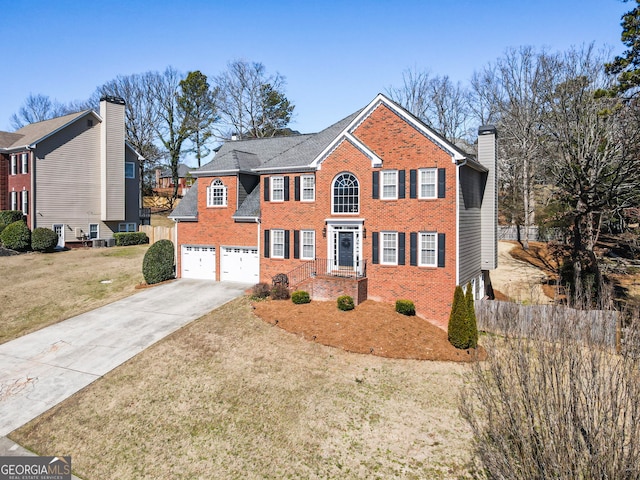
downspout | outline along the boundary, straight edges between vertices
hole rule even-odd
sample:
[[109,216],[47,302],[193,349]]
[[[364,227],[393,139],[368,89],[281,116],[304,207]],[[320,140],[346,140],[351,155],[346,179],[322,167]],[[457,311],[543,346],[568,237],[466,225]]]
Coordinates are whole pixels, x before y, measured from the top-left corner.
[[454,160],[457,168],[456,173],[456,193],[455,191],[456,198],[456,287],[460,282],[460,233],[459,229],[460,223],[460,177],[461,167],[467,164],[468,159],[466,157],[461,160]]
[[261,221],[260,217],[257,217],[256,221],[257,225],[257,235],[258,257],[259,261],[258,268],[259,266],[258,277],[258,282],[262,281],[261,280],[261,263],[262,265],[261,258],[262,253],[261,240]]
[[29,213],[31,221],[31,231],[38,227],[37,222],[36,197],[35,178],[36,173],[35,150],[35,145],[29,145],[25,147],[29,153],[29,159],[28,157],[29,165],[28,165],[30,176],[30,193],[28,194],[30,197]]

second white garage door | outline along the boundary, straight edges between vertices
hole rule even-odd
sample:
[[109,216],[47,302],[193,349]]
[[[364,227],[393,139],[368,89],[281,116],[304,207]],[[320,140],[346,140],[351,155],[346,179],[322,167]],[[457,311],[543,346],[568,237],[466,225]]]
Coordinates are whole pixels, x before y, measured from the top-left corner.
[[257,248],[229,247],[221,247],[222,256],[221,257],[221,280],[241,282],[254,284],[259,282],[259,256]]
[[215,247],[209,246],[187,245],[183,245],[181,255],[181,269],[183,278],[203,279],[216,280],[216,251]]

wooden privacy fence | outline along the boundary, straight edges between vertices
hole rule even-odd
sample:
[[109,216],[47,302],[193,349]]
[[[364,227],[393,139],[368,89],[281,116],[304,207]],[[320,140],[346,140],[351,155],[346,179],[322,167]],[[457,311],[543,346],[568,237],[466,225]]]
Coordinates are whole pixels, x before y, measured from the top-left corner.
[[175,227],[152,226],[148,225],[141,225],[138,231],[146,233],[149,239],[149,243],[150,245],[160,240],[165,239],[169,240],[173,242],[174,240],[174,231]]
[[619,348],[619,314],[615,311],[590,310],[586,311],[557,305],[523,305],[509,302],[478,300],[475,305],[478,329],[496,334],[532,338],[550,339],[569,338],[576,341],[600,345],[615,348]]

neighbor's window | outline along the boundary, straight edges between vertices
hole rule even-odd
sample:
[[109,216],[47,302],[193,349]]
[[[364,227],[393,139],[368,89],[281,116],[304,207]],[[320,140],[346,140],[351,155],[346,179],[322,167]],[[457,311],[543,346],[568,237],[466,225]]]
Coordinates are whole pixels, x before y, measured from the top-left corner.
[[11,155],[10,160],[11,158],[11,175],[16,175],[17,173],[17,156],[15,155]]
[[435,168],[431,168],[427,169],[419,169],[419,198],[424,199],[432,199],[437,198],[437,187],[436,189],[437,169]]
[[125,162],[125,178],[130,179],[136,178],[135,177],[135,163],[133,162]]
[[17,210],[18,208],[18,192],[14,191],[11,192],[11,210]]
[[301,253],[300,257],[304,260],[311,260],[315,259],[315,231],[311,230],[302,230],[301,233]]
[[99,228],[98,224],[89,224],[89,238],[94,239],[98,238],[99,236],[99,232],[98,228]]
[[397,232],[381,232],[382,240],[382,264],[387,264],[396,265],[398,256],[397,253]]
[[220,179],[215,179],[207,189],[207,207],[222,207],[227,206],[227,188],[224,184]]
[[342,173],[336,177],[333,183],[333,213],[359,213],[359,184],[357,179],[352,173]]
[[28,198],[28,191],[24,190],[20,193],[22,193],[22,211],[24,215],[28,215],[28,205],[29,207]]
[[276,177],[271,177],[271,201],[277,202],[280,201],[284,201],[284,177],[278,176]]
[[301,187],[302,191],[301,200],[303,201],[307,201],[311,202],[315,200],[315,177],[312,175],[301,175]]
[[120,223],[118,227],[119,232],[135,232],[137,231],[136,224],[137,223],[131,222],[129,223]]
[[382,186],[381,199],[398,199],[397,190],[398,172],[394,170],[390,171],[382,171]]
[[279,229],[271,230],[271,258],[284,258],[285,241],[284,234],[284,230]]
[[437,267],[437,234],[429,232],[421,232],[419,235],[419,266]]
[[21,173],[24,174],[28,173],[28,153],[23,153],[21,156]]

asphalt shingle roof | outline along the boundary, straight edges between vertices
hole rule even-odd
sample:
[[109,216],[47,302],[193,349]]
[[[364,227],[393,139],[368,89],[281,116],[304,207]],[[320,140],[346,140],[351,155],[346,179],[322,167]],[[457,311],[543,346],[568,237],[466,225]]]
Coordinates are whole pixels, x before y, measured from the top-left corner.
[[[6,132],[0,132],[5,135],[0,136],[0,148],[10,149],[33,144],[38,142],[51,134],[82,117],[93,112],[92,110],[85,110],[85,111],[74,113],[56,118],[27,125],[12,133]],[[2,144],[3,139],[7,141],[14,140],[9,144]]]
[[234,218],[244,218],[248,217],[251,218],[260,216],[260,185],[257,185],[251,193],[246,197],[244,201],[233,215]]
[[198,190],[198,182],[195,182],[180,201],[179,203],[169,216],[169,218],[182,219],[193,219],[197,218],[198,212],[197,206]]

